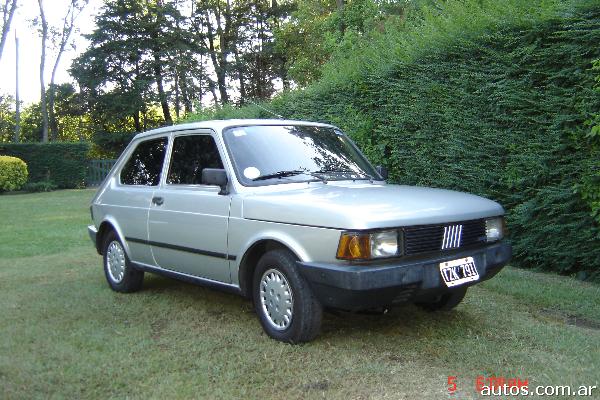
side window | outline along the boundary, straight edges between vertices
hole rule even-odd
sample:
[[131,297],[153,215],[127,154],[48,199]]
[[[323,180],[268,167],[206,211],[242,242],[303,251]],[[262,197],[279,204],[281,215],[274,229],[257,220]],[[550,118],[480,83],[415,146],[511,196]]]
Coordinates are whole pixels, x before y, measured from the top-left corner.
[[174,139],[169,172],[167,176],[167,184],[201,184],[202,172],[203,168],[223,168],[223,166],[214,138],[209,135],[190,135],[186,136],[179,136]]
[[160,180],[160,176],[166,151],[167,143],[167,137],[144,141],[138,144],[120,173],[121,184],[134,185],[157,186]]

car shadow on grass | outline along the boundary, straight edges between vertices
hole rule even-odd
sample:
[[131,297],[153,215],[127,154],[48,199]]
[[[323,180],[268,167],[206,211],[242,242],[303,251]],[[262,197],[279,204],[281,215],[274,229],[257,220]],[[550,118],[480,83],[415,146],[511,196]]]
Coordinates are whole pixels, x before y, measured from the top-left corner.
[[[344,341],[365,335],[386,336],[392,335],[407,338],[425,335],[442,338],[459,334],[464,328],[483,329],[482,322],[462,306],[448,312],[428,312],[411,304],[403,304],[392,308],[385,314],[374,314],[357,313],[334,310],[325,310],[323,317],[322,332],[316,340],[327,340]],[[239,325],[236,329],[260,329],[251,301],[236,294],[210,287],[196,285],[153,274],[146,274],[142,293],[153,297],[164,296],[173,301],[172,307],[184,307],[188,304],[198,308],[198,312],[203,312],[216,323],[224,319]],[[239,316],[240,310],[245,316]]]

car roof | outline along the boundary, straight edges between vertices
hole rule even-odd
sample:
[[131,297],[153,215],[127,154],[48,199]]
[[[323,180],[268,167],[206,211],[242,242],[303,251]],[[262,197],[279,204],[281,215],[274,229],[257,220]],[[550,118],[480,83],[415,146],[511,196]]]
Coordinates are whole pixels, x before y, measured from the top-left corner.
[[271,125],[271,126],[282,125],[302,125],[328,127],[336,127],[329,124],[314,122],[294,120],[276,119],[229,119],[227,120],[211,120],[180,124],[155,129],[137,134],[134,139],[146,137],[169,132],[190,130],[197,129],[212,129],[220,133],[227,128],[238,126]]

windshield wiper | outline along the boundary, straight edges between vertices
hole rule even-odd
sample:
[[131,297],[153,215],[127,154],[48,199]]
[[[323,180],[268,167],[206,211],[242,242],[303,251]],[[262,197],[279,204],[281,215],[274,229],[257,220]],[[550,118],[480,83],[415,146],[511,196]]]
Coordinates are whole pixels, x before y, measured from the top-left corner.
[[254,181],[266,180],[276,178],[281,178],[298,175],[303,174],[309,175],[323,182],[323,183],[327,183],[327,181],[324,177],[320,176],[313,172],[306,170],[285,170],[263,175],[252,179]]
[[[373,183],[374,179],[372,176],[366,173],[362,172],[357,172],[352,170],[334,169],[322,169],[317,171],[313,171],[313,173],[323,174],[332,173],[342,173],[358,175],[363,177],[367,179],[372,183]],[[357,178],[352,178],[352,180],[356,179]]]
[[252,179],[253,181],[257,181],[270,179],[275,178],[281,178],[285,177],[298,175],[302,174],[306,174],[307,172],[303,170],[284,170],[280,171],[268,174],[262,175]]

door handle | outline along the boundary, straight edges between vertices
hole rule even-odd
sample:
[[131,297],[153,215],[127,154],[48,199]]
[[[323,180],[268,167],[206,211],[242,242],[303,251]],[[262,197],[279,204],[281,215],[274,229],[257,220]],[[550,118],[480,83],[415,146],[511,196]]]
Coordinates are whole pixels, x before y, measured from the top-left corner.
[[165,200],[161,197],[153,197],[152,199],[152,203],[156,204],[158,206],[162,205],[164,201]]

